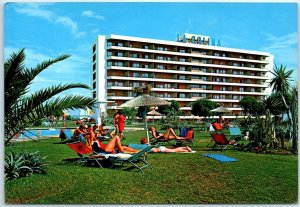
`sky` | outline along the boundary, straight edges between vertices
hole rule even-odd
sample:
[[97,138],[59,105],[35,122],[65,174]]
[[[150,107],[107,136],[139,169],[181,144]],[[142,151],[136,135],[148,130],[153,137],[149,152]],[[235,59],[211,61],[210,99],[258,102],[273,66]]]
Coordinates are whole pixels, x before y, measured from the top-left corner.
[[[16,3],[9,2],[4,5],[4,61],[8,59],[11,53],[19,51],[21,48],[25,48],[27,67],[33,67],[45,60],[51,59],[63,54],[71,54],[71,57],[52,66],[37,77],[31,87],[32,91],[51,85],[79,82],[91,85],[91,77],[90,73],[91,63],[91,48],[96,39],[96,35],[107,35],[112,34],[175,41],[178,34],[189,33],[205,35],[220,41],[223,47],[236,48],[268,52],[273,54],[275,66],[282,64],[289,69],[294,70],[293,79],[298,81],[298,16],[297,3],[242,3],[176,2],[95,2],[86,3],[82,2],[38,3]],[[90,91],[77,89],[65,93],[74,93],[91,96]]]

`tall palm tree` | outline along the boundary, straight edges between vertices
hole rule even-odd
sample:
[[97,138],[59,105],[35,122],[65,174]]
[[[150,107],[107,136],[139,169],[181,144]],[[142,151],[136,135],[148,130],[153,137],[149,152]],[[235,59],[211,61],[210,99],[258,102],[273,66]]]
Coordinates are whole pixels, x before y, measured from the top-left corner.
[[9,59],[4,64],[5,94],[5,145],[18,133],[21,132],[32,123],[37,120],[40,120],[46,116],[56,111],[61,111],[67,109],[92,108],[95,100],[91,98],[78,95],[71,95],[61,96],[60,93],[69,89],[79,88],[90,89],[87,85],[79,83],[73,83],[62,85],[61,84],[54,86],[45,88],[29,94],[29,87],[34,79],[38,74],[46,69],[51,65],[70,57],[70,55],[65,54],[53,59],[45,61],[39,64],[34,68],[26,68],[24,64],[26,56],[25,55],[24,49],[23,49],[16,53],[12,53]]
[[[272,90],[280,95],[286,110],[286,111],[290,125],[290,134],[292,139],[296,139],[298,137],[293,137],[293,133],[292,132],[294,127],[298,127],[294,125],[296,124],[294,123],[293,123],[291,111],[289,105],[287,104],[286,97],[289,94],[290,90],[290,86],[291,76],[293,71],[292,70],[288,70],[287,72],[286,66],[280,65],[279,67],[275,66],[274,71],[270,71],[273,75],[274,76],[270,83],[270,85],[272,88]],[[293,146],[294,149],[297,146]]]

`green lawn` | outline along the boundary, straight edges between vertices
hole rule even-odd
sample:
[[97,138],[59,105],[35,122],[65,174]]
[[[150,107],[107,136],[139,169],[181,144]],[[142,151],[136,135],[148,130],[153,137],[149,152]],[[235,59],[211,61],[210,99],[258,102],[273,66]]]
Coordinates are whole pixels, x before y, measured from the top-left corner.
[[[146,168],[144,174],[137,171],[129,171],[124,168],[110,168],[88,167],[80,164],[74,165],[68,159],[77,158],[77,154],[64,144],[58,144],[60,139],[54,138],[45,140],[16,143],[6,149],[17,151],[23,149],[30,151],[39,151],[43,156],[47,156],[49,164],[46,175],[35,175],[5,183],[5,204],[12,204],[209,204],[293,204],[298,202],[298,157],[294,155],[283,155],[257,154],[237,151],[229,149],[224,152],[217,151],[211,152],[206,146],[209,140],[209,133],[195,132],[195,144],[191,147],[198,152],[194,154],[182,154],[148,153],[148,160],[155,169]],[[239,162],[223,163],[200,155],[205,153],[218,153],[237,158]],[[123,144],[137,143],[141,137],[145,137],[145,132],[126,132],[127,138]]]

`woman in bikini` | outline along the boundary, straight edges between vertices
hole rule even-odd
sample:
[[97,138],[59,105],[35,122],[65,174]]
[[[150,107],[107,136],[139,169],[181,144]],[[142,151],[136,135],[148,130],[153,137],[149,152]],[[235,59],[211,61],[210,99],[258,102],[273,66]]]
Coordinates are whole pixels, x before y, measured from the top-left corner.
[[161,140],[175,139],[179,137],[177,136],[172,128],[167,129],[164,134],[161,133],[157,131],[156,130],[154,127],[149,127],[148,131],[149,129],[149,131],[156,140],[160,139]]

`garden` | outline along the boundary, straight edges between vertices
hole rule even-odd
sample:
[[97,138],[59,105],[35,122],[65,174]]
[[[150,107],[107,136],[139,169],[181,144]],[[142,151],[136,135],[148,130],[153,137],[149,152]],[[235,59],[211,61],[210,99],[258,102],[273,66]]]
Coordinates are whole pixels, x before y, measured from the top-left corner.
[[[291,86],[291,70],[287,70],[284,66],[276,67],[271,71],[273,78],[270,83],[272,94],[261,99],[246,96],[238,102],[244,112],[244,116],[231,121],[240,127],[243,135],[238,145],[222,151],[218,149],[213,150],[209,144],[211,140],[211,133],[205,130],[205,122],[212,122],[212,109],[220,105],[207,99],[199,99],[191,103],[191,111],[194,116],[204,117],[204,123],[180,120],[181,113],[179,104],[173,100],[169,106],[159,106],[158,111],[166,116],[153,124],[161,131],[171,127],[178,131],[179,127],[194,127],[194,140],[190,146],[196,153],[147,153],[147,161],[153,166],[145,169],[143,173],[123,167],[108,168],[104,162],[104,168],[74,162],[81,158],[56,136],[21,142],[14,141],[19,134],[33,127],[38,127],[46,117],[53,113],[61,114],[64,110],[92,108],[97,100],[79,95],[72,95],[60,96],[61,92],[77,88],[89,89],[88,85],[78,83],[53,86],[30,93],[29,87],[36,76],[51,65],[68,58],[71,55],[63,55],[51,60],[45,61],[33,68],[26,68],[24,64],[25,58],[24,48],[17,53],[13,53],[4,65],[5,87],[5,185],[4,189],[5,197],[5,203],[10,204],[296,204],[298,200],[298,85]],[[138,109],[128,108],[123,111],[128,118],[126,123],[126,137],[122,144],[139,143],[140,139],[145,136],[146,130],[130,131],[130,125],[135,126],[135,117],[139,115],[141,122],[145,120],[148,107],[139,107]],[[221,162],[203,155],[212,153],[235,158],[235,162]],[[138,96],[145,94],[155,96],[149,84],[145,87],[134,88],[133,92]],[[224,133],[229,139],[230,132],[225,128]],[[173,143],[163,143],[168,147],[173,147]],[[243,139],[246,134],[248,139]]]

